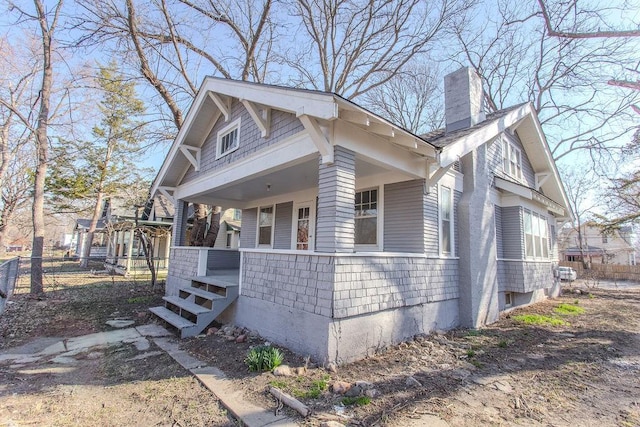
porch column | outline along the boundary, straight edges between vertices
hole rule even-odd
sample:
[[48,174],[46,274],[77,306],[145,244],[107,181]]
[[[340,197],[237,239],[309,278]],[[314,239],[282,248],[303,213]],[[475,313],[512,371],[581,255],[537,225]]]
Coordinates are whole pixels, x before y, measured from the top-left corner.
[[354,252],[355,227],[354,214],[355,184],[355,152],[340,146],[334,146],[334,162],[330,164],[319,164],[319,182],[317,215],[316,242],[315,251],[320,252]]
[[173,241],[175,246],[184,246],[188,215],[188,202],[181,200],[176,200],[175,211],[174,216],[172,233],[171,240]]
[[463,194],[458,204],[459,272],[459,313],[461,326],[474,328],[496,321],[499,315],[498,297],[497,258],[494,210],[490,195],[490,180],[487,157],[487,145],[485,144],[461,158],[463,176]]

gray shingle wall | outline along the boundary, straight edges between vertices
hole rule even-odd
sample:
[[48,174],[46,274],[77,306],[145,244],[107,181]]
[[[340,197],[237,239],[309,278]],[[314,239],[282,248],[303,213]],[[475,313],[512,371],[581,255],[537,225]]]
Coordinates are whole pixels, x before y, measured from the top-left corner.
[[287,203],[276,204],[275,221],[274,240],[273,249],[291,249],[292,216],[293,202],[287,202]]
[[424,227],[423,192],[424,184],[422,179],[384,185],[384,250],[390,252],[405,252],[424,253]]
[[503,257],[509,259],[524,259],[524,239],[522,219],[522,208],[518,206],[512,207],[502,207],[502,231],[503,253]]
[[334,270],[334,257],[307,255],[287,254],[251,253],[243,252],[242,295],[248,297],[268,301],[285,307],[289,307],[327,317],[332,317],[332,306]]
[[522,293],[531,292],[538,289],[549,288],[553,286],[553,276],[550,262],[505,261],[498,262],[499,274],[499,283],[501,291],[509,291]]
[[[243,105],[235,99],[232,104],[232,112],[229,121],[225,122],[223,115],[219,118],[201,149],[201,165],[200,172],[196,172],[191,165],[182,182],[191,181],[200,174],[226,166],[297,133],[304,129],[300,121],[292,114],[272,109],[270,132],[268,138],[262,138],[261,132]],[[231,153],[216,160],[216,149],[218,132],[237,119],[241,117],[241,124],[238,149]]]
[[242,209],[242,228],[240,236],[240,240],[239,244],[241,248],[256,248],[257,216],[257,208],[253,208],[249,209]]
[[354,232],[355,166],[355,155],[353,151],[339,146],[334,146],[334,164],[319,164],[319,189],[316,228],[316,250],[322,252],[352,252],[354,248]]
[[502,219],[502,209],[500,206],[494,205],[494,209],[496,236],[496,242],[497,258],[503,258],[503,242]]
[[[199,248],[175,247],[170,250],[170,257],[169,268],[167,278],[167,287],[175,288],[187,284],[189,279],[197,275],[198,267],[198,256]],[[168,288],[167,293],[169,295],[177,293],[177,289],[169,290]]]
[[250,253],[243,252],[242,295],[328,317],[341,318],[385,310],[458,298],[458,260],[447,260],[418,258],[390,257],[339,257],[293,254]]
[[359,315],[378,311],[458,298],[459,294],[458,281],[458,260],[449,260],[418,258],[386,257],[342,257],[336,259],[335,271],[334,318],[341,318]]
[[439,215],[438,208],[438,190],[435,186],[424,198],[424,235],[425,243],[424,241],[425,253],[428,255],[437,256],[439,253],[439,237],[438,215]]

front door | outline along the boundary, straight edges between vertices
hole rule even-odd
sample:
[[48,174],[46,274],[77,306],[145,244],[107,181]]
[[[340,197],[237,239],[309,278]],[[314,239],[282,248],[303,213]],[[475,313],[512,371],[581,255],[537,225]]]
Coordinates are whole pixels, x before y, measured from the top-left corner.
[[313,202],[305,202],[294,205],[294,217],[292,238],[293,242],[293,249],[298,250],[313,250],[314,234],[314,222],[315,212]]

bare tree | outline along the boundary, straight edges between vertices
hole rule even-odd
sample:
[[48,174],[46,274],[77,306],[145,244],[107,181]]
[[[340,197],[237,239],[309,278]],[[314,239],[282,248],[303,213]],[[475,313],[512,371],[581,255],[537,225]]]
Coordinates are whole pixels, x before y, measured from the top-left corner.
[[[550,3],[553,8],[549,8],[545,0],[537,0],[549,35],[554,37],[578,39],[611,38],[621,38],[640,37],[639,23],[628,19],[633,18],[637,15],[628,12],[636,12],[633,5],[598,2],[594,4],[584,1],[579,4],[577,0]],[[619,28],[624,26],[628,28]]]
[[[311,86],[319,90],[334,92],[351,99],[355,98],[385,84],[401,71],[410,60],[426,51],[428,46],[442,34],[456,15],[464,14],[470,3],[464,0],[442,0],[426,3],[419,0],[401,0],[392,2],[375,0],[368,1],[326,0],[292,0],[290,8],[294,17],[300,20],[301,29],[294,32],[298,49],[290,52],[284,60],[297,74],[295,81],[302,86]],[[306,40],[302,38],[303,33],[307,36]]]
[[594,40],[551,37],[540,17],[540,11],[531,5],[501,1],[494,16],[486,16],[487,27],[480,29],[463,20],[459,21],[455,32],[461,51],[458,61],[472,66],[483,78],[488,108],[495,110],[521,102],[532,101],[539,115],[555,160],[559,160],[576,151],[611,153],[622,148],[619,144],[619,136],[635,127],[629,106],[637,102],[638,94],[626,93],[606,84],[613,74],[634,65],[633,54],[635,48],[621,39]]
[[442,80],[441,74],[436,66],[428,64],[423,64],[412,61],[383,85],[375,87],[364,95],[364,105],[389,120],[416,134],[425,133],[439,128],[443,125],[444,117],[443,95],[440,84]]

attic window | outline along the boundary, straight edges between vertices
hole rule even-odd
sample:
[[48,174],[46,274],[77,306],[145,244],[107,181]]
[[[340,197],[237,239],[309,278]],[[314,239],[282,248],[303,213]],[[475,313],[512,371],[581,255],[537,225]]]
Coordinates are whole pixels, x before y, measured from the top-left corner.
[[506,139],[503,139],[502,155],[503,159],[503,171],[508,175],[519,180],[522,179],[522,158],[520,149],[516,147],[510,142]]
[[240,126],[241,122],[239,118],[218,132],[216,155],[216,159],[224,156],[236,150],[239,146]]

